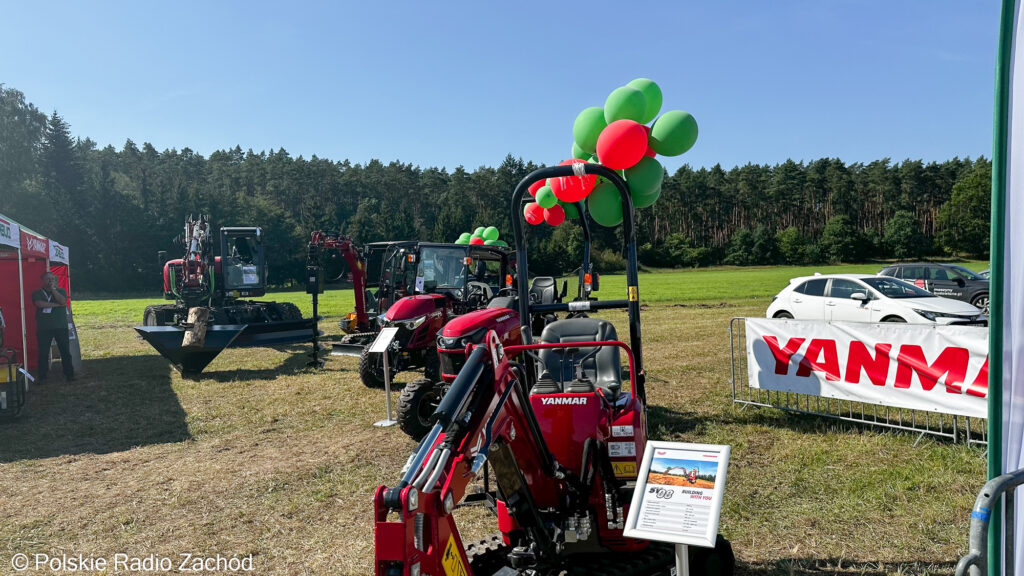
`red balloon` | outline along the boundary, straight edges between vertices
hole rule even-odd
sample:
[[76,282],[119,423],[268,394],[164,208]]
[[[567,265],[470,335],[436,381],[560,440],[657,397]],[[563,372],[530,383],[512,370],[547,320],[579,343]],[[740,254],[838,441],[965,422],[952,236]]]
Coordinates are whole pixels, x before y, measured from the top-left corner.
[[604,165],[612,169],[619,170],[630,168],[636,164],[644,156],[648,146],[648,136],[644,126],[632,120],[622,119],[611,123],[600,134],[597,144],[597,154]]
[[524,208],[524,216],[527,222],[533,225],[538,225],[544,221],[544,210],[540,205],[533,201],[532,203],[526,204]]
[[[656,152],[653,149],[648,142],[647,150],[646,148],[645,156],[654,158],[656,156]],[[650,138],[650,127],[646,125],[643,125],[649,141]]]
[[[587,174],[583,176],[570,176],[550,179],[552,190],[557,198],[561,201],[566,202],[574,202],[582,200],[588,196],[595,186],[597,179],[596,175]],[[570,159],[562,162],[558,165],[564,166],[576,163],[585,163],[577,159]]]
[[565,212],[561,205],[556,204],[556,205],[548,209],[544,209],[543,214],[544,221],[553,226],[559,226],[565,219]]
[[473,245],[481,245],[485,243],[484,239],[480,237],[472,237],[469,243]]
[[532,184],[528,187],[528,190],[531,195],[535,197],[539,189],[545,185],[546,179],[542,179]]

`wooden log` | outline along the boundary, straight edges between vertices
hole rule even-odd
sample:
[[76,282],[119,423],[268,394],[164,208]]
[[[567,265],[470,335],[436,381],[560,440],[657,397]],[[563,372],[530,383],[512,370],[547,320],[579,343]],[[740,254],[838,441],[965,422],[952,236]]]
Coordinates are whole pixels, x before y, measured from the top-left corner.
[[187,321],[188,326],[183,337],[182,347],[186,348],[200,348],[204,346],[207,327],[209,321],[210,309],[202,307],[194,307],[189,310]]

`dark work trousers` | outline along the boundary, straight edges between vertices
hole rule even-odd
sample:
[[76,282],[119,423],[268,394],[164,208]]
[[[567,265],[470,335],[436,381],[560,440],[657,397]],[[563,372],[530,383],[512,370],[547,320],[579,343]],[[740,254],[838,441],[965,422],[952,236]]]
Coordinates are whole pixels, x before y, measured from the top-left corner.
[[51,341],[55,339],[60,352],[62,368],[65,378],[73,378],[73,368],[69,345],[69,334],[66,323],[60,327],[53,327],[37,326],[38,355],[38,371],[39,379],[47,379],[49,364],[49,354]]

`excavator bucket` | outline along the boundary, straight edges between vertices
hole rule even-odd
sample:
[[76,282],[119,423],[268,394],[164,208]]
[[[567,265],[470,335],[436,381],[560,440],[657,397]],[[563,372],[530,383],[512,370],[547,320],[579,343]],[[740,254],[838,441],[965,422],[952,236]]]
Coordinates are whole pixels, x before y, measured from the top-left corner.
[[246,329],[247,325],[216,325],[208,327],[203,347],[182,347],[185,329],[177,326],[136,326],[135,330],[164,357],[185,377],[196,377],[225,348],[231,345],[240,334]]

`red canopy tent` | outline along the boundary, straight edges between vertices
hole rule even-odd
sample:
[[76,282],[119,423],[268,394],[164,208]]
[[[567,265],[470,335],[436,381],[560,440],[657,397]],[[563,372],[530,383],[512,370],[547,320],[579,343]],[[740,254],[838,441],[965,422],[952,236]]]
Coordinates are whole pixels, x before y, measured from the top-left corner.
[[[6,326],[4,346],[18,350],[18,357],[31,374],[37,371],[35,308],[31,299],[32,292],[40,287],[40,275],[51,269],[58,277],[62,288],[70,292],[68,249],[0,214],[0,305]],[[60,258],[50,258],[54,251]]]

